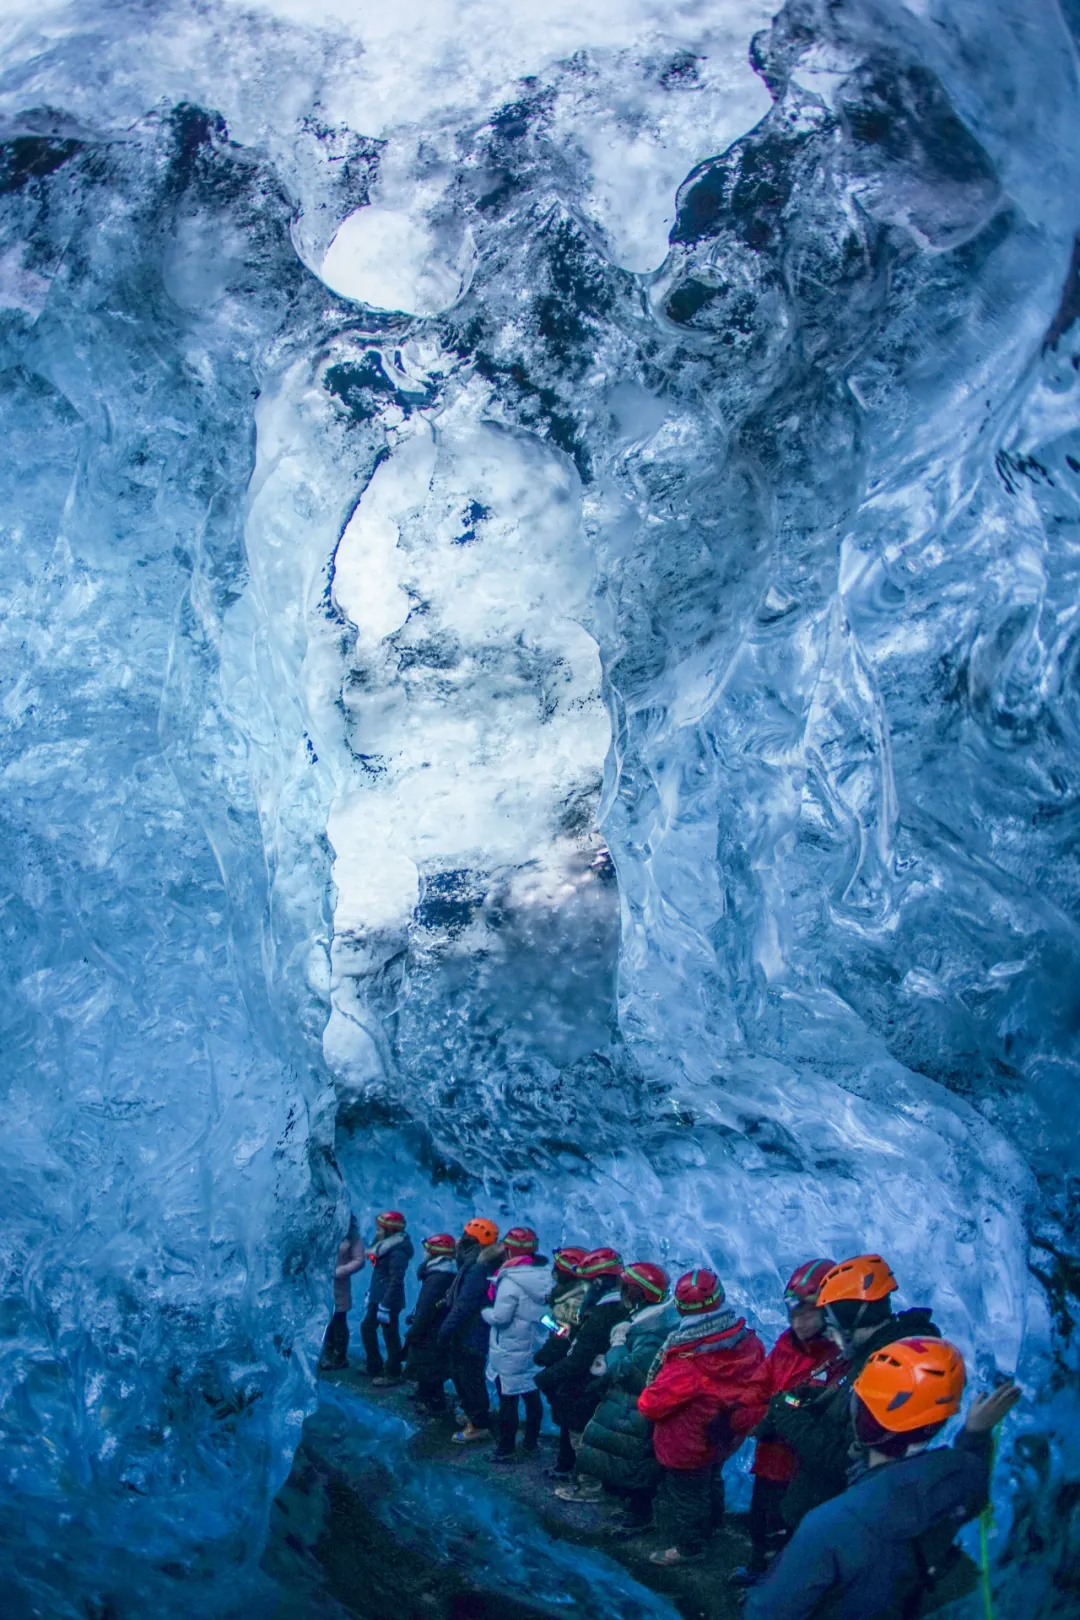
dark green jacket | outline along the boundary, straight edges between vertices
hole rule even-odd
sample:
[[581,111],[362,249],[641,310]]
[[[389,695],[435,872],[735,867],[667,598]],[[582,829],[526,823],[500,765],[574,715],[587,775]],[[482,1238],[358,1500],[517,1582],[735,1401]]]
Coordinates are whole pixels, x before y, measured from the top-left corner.
[[611,1486],[626,1489],[647,1489],[658,1483],[663,1471],[653,1455],[652,1426],[637,1410],[637,1400],[646,1385],[650,1368],[668,1335],[679,1325],[681,1318],[671,1301],[638,1311],[631,1320],[624,1344],[609,1350],[600,1403],[585,1430],[582,1444],[577,1456],[577,1469]]
[[795,1453],[799,1467],[782,1500],[782,1513],[787,1525],[793,1529],[810,1510],[840,1494],[847,1486],[853,1440],[850,1401],[852,1385],[871,1355],[878,1349],[905,1337],[941,1338],[940,1332],[930,1319],[930,1310],[915,1307],[884,1321],[873,1336],[858,1347],[845,1375],[828,1388],[781,1392],[772,1398],[766,1416],[755,1432],[759,1438],[776,1437],[783,1439]]

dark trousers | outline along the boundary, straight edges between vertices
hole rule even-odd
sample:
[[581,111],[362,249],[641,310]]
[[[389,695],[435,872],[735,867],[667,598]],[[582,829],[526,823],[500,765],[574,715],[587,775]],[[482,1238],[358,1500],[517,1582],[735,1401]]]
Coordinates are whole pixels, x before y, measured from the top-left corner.
[[379,1344],[379,1329],[381,1325],[386,1349],[386,1371],[390,1377],[399,1377],[402,1371],[402,1348],[398,1325],[398,1313],[391,1313],[389,1321],[380,1323],[378,1319],[378,1306],[369,1305],[361,1324],[361,1334],[369,1375],[378,1376],[383,1373],[383,1360]]
[[455,1349],[453,1360],[453,1384],[468,1420],[474,1427],[490,1427],[489,1399],[485,1373],[486,1356],[482,1353]]
[[781,1511],[781,1504],[788,1487],[786,1482],[779,1482],[755,1476],[749,1515],[749,1530],[752,1546],[751,1568],[759,1573],[765,1570],[770,1555],[779,1551],[790,1537],[790,1532],[785,1524]]
[[524,1449],[534,1452],[538,1443],[543,1414],[543,1402],[540,1393],[534,1389],[527,1392],[520,1397],[516,1394],[504,1394],[500,1389],[499,1398],[497,1451],[502,1455],[511,1455],[514,1450],[518,1425],[519,1398],[523,1402],[525,1417]]
[[617,1493],[625,1502],[625,1515],[627,1523],[637,1526],[651,1523],[653,1516],[653,1506],[657,1486],[641,1488],[618,1488]]
[[347,1313],[343,1311],[334,1311],[325,1334],[322,1355],[323,1361],[332,1366],[346,1364],[349,1339],[349,1331]]
[[719,1526],[724,1516],[724,1487],[720,1467],[715,1464],[694,1470],[665,1469],[660,1498],[660,1525],[666,1543],[685,1553],[697,1553],[704,1550],[711,1531]]
[[573,1472],[576,1462],[576,1454],[571,1439],[571,1431],[567,1425],[561,1425],[559,1433],[559,1445],[555,1468],[561,1472]]
[[416,1394],[419,1402],[432,1411],[445,1411],[446,1403],[444,1386],[445,1380],[427,1379],[418,1379]]

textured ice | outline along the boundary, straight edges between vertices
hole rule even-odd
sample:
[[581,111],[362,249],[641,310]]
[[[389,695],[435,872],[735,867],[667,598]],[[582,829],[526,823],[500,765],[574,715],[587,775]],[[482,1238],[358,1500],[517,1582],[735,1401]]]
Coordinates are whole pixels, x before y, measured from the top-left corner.
[[[277,1600],[258,1568],[268,1507],[309,1410],[330,1257],[349,1202],[365,1219],[390,1201],[439,1230],[478,1208],[536,1223],[548,1243],[590,1238],[721,1270],[735,1301],[774,1330],[779,1279],[807,1253],[883,1247],[910,1302],[929,1302],[981,1375],[1017,1369],[1031,1393],[998,1469],[998,1582],[1005,1613],[1068,1613],[1075,1537],[1075,1342],[1078,626],[1077,88],[1073,37],[1050,0],[792,1],[767,31],[765,8],[604,0],[592,4],[95,6],[4,6],[0,71],[0,500],[4,1283],[0,1344],[0,1535],[13,1615],[246,1614]],[[599,1611],[658,1613],[611,1568],[540,1544],[533,1574]],[[421,1535],[435,1485],[405,1460],[394,1424],[347,1441],[397,1470],[400,1524]],[[486,1576],[515,1590],[515,1525],[499,1523]]]

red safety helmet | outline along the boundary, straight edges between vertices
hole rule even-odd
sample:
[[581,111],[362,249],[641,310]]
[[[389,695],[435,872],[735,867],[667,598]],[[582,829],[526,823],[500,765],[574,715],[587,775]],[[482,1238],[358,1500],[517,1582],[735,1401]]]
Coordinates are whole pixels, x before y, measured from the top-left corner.
[[821,1258],[807,1262],[795,1269],[785,1286],[784,1295],[785,1304],[791,1309],[801,1304],[817,1304],[820,1290],[826,1276],[836,1268],[836,1261],[826,1258]]
[[625,1267],[621,1275],[622,1282],[641,1290],[649,1300],[655,1303],[662,1301],[667,1294],[670,1283],[669,1275],[660,1266],[647,1262],[633,1262]]
[[724,1303],[725,1293],[722,1284],[714,1273],[706,1269],[696,1269],[683,1275],[677,1282],[675,1290],[675,1302],[680,1315],[704,1314],[711,1311]]
[[575,1274],[582,1278],[590,1280],[608,1277],[618,1279],[621,1275],[623,1268],[623,1262],[618,1252],[609,1247],[600,1247],[586,1254],[577,1267]]
[[452,1235],[445,1233],[440,1233],[424,1238],[422,1246],[430,1255],[454,1256],[456,1250],[456,1240]]
[[376,1225],[382,1227],[386,1232],[403,1231],[406,1226],[405,1216],[398,1210],[388,1210],[376,1216]]
[[573,1246],[555,1249],[553,1259],[554,1270],[566,1276],[577,1276],[580,1263],[585,1259],[588,1252],[582,1248]]
[[503,1241],[508,1253],[512,1256],[534,1254],[538,1247],[538,1239],[535,1231],[527,1227],[513,1227],[505,1233]]

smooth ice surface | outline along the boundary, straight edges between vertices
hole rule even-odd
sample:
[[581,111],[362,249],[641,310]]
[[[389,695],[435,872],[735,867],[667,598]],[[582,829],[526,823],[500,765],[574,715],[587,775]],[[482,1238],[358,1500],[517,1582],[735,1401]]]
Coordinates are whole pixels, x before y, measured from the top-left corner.
[[[766,1331],[779,1327],[778,1283],[808,1253],[884,1249],[908,1302],[928,1302],[981,1376],[1018,1369],[1030,1392],[998,1469],[998,1598],[1008,1612],[1067,1613],[1075,1453],[1077,777],[1078,114],[1073,40],[1050,0],[793,1],[747,50],[764,8],[645,4],[152,6],[72,4],[0,11],[0,413],[0,717],[5,1238],[0,1351],[0,1523],[14,1614],[272,1613],[274,1588],[257,1570],[268,1506],[310,1409],[331,1254],[346,1211],[403,1205],[418,1228],[445,1229],[477,1209],[537,1225],[546,1242],[605,1239],[679,1267],[709,1260]],[[389,1427],[371,1440],[399,1481],[399,1521],[422,1536],[431,1490]],[[580,1573],[596,1609],[649,1600],[591,1561]],[[487,1549],[485,1580],[516,1589],[512,1526]],[[564,1550],[543,1545],[540,1579],[576,1582]]]

